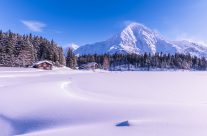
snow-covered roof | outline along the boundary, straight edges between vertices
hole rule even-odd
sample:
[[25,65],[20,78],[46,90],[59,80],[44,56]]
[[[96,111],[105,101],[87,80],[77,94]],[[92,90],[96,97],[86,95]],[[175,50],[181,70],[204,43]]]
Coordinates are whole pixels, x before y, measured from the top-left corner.
[[53,65],[52,62],[45,60],[41,61],[39,61],[33,64],[33,66],[36,65],[38,65],[42,63],[47,63]]
[[95,62],[90,62],[85,65],[92,66],[97,65],[97,63]]
[[85,68],[84,67],[86,68],[93,67],[96,65],[99,65],[95,62],[90,62],[85,64],[84,64],[79,67]]

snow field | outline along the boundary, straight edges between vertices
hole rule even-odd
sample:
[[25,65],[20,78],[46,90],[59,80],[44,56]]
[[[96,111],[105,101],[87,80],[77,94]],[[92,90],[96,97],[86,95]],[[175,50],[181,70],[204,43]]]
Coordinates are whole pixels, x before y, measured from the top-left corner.
[[[8,68],[0,68],[0,136],[20,135],[29,136],[55,136],[59,135],[64,136],[72,135],[77,136],[112,136],[116,135],[123,136],[177,136],[207,136],[207,94],[206,89],[207,73],[203,72],[107,72],[99,71],[95,72],[89,71],[74,71],[67,69],[58,69],[51,71],[41,71],[34,69]],[[128,120],[130,125],[129,127],[115,127],[116,123]]]

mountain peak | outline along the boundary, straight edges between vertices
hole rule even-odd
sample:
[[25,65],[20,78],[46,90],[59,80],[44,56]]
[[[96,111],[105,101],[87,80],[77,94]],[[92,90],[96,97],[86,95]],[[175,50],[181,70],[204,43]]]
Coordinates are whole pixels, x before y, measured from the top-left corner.
[[136,22],[133,22],[129,24],[129,26],[128,24],[126,28],[132,28],[130,29],[137,28],[143,28],[148,29],[146,26],[140,23]]
[[84,46],[79,47],[76,51],[75,49],[75,54],[83,55],[90,54],[103,54],[107,53],[111,54],[118,53],[122,53],[133,54],[131,53],[140,54],[149,53],[153,54],[162,52],[163,53],[167,54],[184,53],[184,54],[189,53],[192,55],[198,56],[207,57],[207,47],[202,47],[201,45],[189,42],[173,42],[168,40],[156,31],[154,31],[144,25],[139,23],[133,22],[128,25],[119,33],[115,35],[111,38],[105,41],[92,44],[88,44]]
[[74,50],[78,49],[79,47],[80,46],[74,43],[73,43],[68,47]]
[[148,28],[144,25],[140,23],[132,22],[134,23],[131,23],[125,27],[123,31],[127,31],[138,32],[144,31],[148,32],[152,32],[152,30]]
[[69,49],[72,49],[74,51],[80,47],[81,46],[76,45],[78,44],[72,43],[68,45],[63,48],[64,52],[65,57],[66,56]]

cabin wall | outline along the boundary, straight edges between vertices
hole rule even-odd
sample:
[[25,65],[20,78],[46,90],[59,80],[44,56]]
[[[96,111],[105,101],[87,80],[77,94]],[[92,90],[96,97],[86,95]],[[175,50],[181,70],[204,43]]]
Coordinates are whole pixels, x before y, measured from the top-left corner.
[[47,63],[40,63],[42,64],[35,65],[34,68],[42,69],[47,70],[52,70],[52,65]]

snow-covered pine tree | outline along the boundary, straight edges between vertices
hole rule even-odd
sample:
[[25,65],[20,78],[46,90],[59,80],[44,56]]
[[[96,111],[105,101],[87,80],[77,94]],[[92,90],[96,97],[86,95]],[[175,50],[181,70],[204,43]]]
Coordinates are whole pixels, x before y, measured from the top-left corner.
[[72,49],[70,48],[69,48],[67,53],[66,60],[66,66],[70,68],[75,69],[77,63],[76,62],[76,56],[74,54]]

